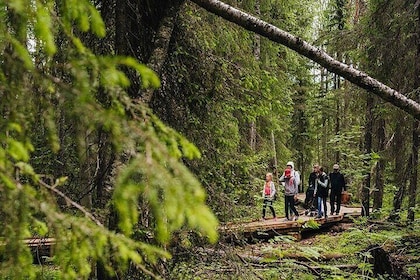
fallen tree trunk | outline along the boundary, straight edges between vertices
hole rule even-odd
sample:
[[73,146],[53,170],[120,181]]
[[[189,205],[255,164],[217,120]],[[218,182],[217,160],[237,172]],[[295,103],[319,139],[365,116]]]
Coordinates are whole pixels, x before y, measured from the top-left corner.
[[190,0],[208,11],[217,15],[250,31],[254,32],[271,40],[281,44],[291,49],[317,63],[334,73],[346,79],[356,85],[368,91],[373,93],[420,120],[420,104],[373,78],[363,72],[356,69],[351,66],[336,60],[320,49],[311,45],[306,41],[262,20],[237,9],[218,0]]

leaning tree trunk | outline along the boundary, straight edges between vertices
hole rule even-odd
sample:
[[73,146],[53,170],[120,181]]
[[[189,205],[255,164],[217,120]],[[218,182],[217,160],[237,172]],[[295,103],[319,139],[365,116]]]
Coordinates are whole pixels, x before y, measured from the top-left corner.
[[320,49],[313,46],[302,39],[291,34],[257,18],[239,10],[218,0],[191,0],[205,9],[231,22],[238,24],[246,29],[259,34],[275,42],[279,43],[316,62],[326,68],[330,71],[339,75],[366,90],[375,94],[394,105],[412,115],[416,118],[420,120],[420,104],[387,86],[363,72],[336,60]]

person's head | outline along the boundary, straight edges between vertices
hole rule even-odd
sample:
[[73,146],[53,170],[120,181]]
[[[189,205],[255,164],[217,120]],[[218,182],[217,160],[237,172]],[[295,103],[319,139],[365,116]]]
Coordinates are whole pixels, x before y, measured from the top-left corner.
[[339,170],[339,165],[338,164],[334,164],[333,166],[333,170],[334,172],[338,172]]
[[272,173],[267,173],[266,175],[266,179],[267,183],[268,181],[272,181],[273,175]]
[[313,167],[313,172],[318,173],[319,169],[319,165],[318,164],[314,164]]
[[324,168],[321,166],[319,166],[318,170],[318,174],[322,174],[324,172]]
[[292,161],[288,161],[290,162],[287,162],[286,166],[293,170],[294,168],[294,163]]

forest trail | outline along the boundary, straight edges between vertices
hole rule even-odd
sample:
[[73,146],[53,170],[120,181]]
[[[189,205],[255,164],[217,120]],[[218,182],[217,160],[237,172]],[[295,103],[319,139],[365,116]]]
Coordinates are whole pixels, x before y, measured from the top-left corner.
[[[341,205],[340,214],[338,215],[329,215],[326,220],[324,217],[318,218],[305,215],[304,211],[300,211],[300,217],[295,221],[288,221],[284,216],[276,219],[270,219],[253,221],[238,223],[228,223],[220,227],[220,232],[227,236],[234,235],[241,233],[245,236],[261,237],[289,233],[291,233],[300,240],[301,233],[306,232],[313,231],[329,227],[341,222],[351,222],[351,219],[361,216],[361,207],[351,207],[347,205]],[[299,201],[304,201],[306,195],[305,194],[298,194]]]

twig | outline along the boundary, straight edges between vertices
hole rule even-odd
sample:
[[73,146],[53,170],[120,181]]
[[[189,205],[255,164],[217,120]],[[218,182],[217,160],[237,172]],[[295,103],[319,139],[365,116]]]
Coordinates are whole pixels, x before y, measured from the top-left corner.
[[53,186],[51,186],[47,184],[41,180],[39,180],[40,185],[44,187],[58,195],[66,200],[66,202],[70,204],[79,210],[83,213],[100,227],[104,227],[100,221],[96,219],[93,215],[82,206],[74,201],[62,192]]
[[[247,266],[251,265],[243,258],[243,257],[238,254],[235,255]],[[252,270],[252,271],[257,278],[263,280],[265,279],[263,278],[259,275],[259,274]]]

